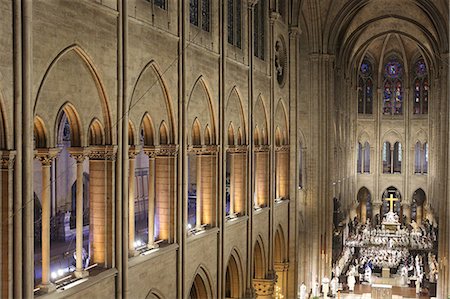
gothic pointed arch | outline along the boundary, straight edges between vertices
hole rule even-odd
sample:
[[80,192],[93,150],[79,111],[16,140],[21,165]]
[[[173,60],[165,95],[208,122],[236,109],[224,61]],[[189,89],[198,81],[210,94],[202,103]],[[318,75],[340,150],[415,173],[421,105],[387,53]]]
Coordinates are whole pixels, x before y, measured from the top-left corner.
[[279,99],[279,100],[276,107],[274,120],[275,124],[274,125],[279,128],[281,136],[280,143],[280,145],[286,145],[289,143],[288,138],[289,127],[287,114],[286,105],[283,99]]
[[[34,114],[38,115],[47,122],[51,122],[58,123],[60,110],[56,110],[66,103],[70,103],[78,109],[80,123],[88,123],[92,117],[98,118],[105,127],[105,143],[110,144],[113,142],[112,137],[112,131],[111,116],[106,89],[99,75],[99,71],[88,54],[84,50],[81,46],[74,44],[64,49],[55,57],[46,70],[38,88],[36,98],[34,104]],[[73,133],[81,136],[78,140],[74,140],[75,144],[83,145],[87,145],[86,135],[83,131]],[[53,143],[48,146],[54,146],[55,136],[55,131],[50,131],[48,140]],[[90,100],[90,105],[83,105],[82,100]],[[92,111],[99,111],[93,115]],[[66,78],[62,82],[60,78]]]
[[191,133],[191,144],[193,145],[197,145],[197,146],[202,144],[201,135],[201,125],[199,120],[197,119],[199,118],[195,118],[195,120],[193,121]]
[[196,81],[190,93],[189,98],[187,105],[187,122],[192,123],[196,119],[198,119],[200,123],[204,124],[205,126],[209,126],[211,135],[211,144],[215,144],[216,140],[216,130],[215,115],[208,86],[205,81],[202,75]]
[[268,128],[268,123],[267,112],[263,99],[261,95],[259,95],[255,104],[253,116],[254,117],[254,121],[253,122],[255,127],[255,131],[256,131],[256,127],[260,127],[260,145],[264,145],[268,144],[268,134],[267,136]]
[[165,298],[162,294],[158,289],[156,289],[154,288],[150,290],[146,296],[145,299],[165,299]]
[[232,122],[230,122],[228,126],[228,135],[227,133],[228,140],[227,138],[228,142],[228,145],[234,145],[235,143],[235,138],[234,127]]
[[261,236],[258,236],[258,237],[255,242],[253,250],[253,278],[260,279],[264,279],[266,274],[266,270],[265,255],[264,247]]
[[67,118],[68,123],[70,127],[70,132],[71,146],[78,147],[86,145],[86,141],[84,139],[84,134],[82,134],[83,130],[82,125],[79,114],[74,105],[68,102],[66,102],[59,110],[56,118],[54,135],[55,137],[54,145],[59,143],[58,138],[58,132],[60,131],[62,122],[64,118]]
[[[155,145],[155,131],[153,121],[149,113],[147,111],[142,118],[140,127],[142,131],[144,145],[147,146],[151,146]],[[139,141],[138,144],[140,143]]]
[[[159,66],[154,60],[150,60],[141,70],[134,84],[129,106],[129,115],[130,119],[137,123],[141,115],[140,116],[141,111],[146,111],[154,124],[165,122],[168,129],[168,142],[169,144],[173,142],[175,134],[175,125],[172,101],[169,91]],[[155,145],[159,140],[154,139]]]
[[226,106],[225,119],[226,117],[226,123],[232,122],[235,127],[241,128],[242,134],[241,138],[243,144],[247,143],[246,142],[246,120],[240,94],[236,86],[234,86],[229,94]]
[[274,246],[274,263],[283,263],[286,261],[287,257],[287,249],[286,251],[287,246],[283,229],[281,225],[279,225],[275,233]]
[[160,145],[164,145],[169,144],[170,140],[169,139],[168,127],[165,121],[162,121],[160,125],[159,132],[159,143]]
[[91,145],[100,145],[104,144],[104,128],[100,121],[96,118],[93,118],[89,126],[88,144]]
[[48,134],[47,131],[45,124],[41,117],[37,116],[35,116],[34,123],[34,132],[35,144],[35,148],[44,148],[48,146],[47,139]]
[[225,283],[224,290],[225,294],[224,294],[226,298],[242,298],[244,292],[244,288],[243,277],[244,276],[241,259],[237,249],[233,248],[228,259],[224,277]]
[[209,299],[214,297],[214,293],[212,287],[212,282],[210,276],[207,271],[205,267],[201,265],[197,269],[196,273],[193,277],[189,293],[189,298],[194,299]]
[[135,126],[131,120],[129,120],[128,125],[128,144],[130,145],[134,145],[138,144],[137,141],[138,136],[136,130]]

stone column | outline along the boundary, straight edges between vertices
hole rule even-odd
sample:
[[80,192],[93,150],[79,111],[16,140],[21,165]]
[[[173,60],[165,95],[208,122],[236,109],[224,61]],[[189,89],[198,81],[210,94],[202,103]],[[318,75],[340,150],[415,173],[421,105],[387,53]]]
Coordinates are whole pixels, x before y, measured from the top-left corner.
[[0,151],[0,232],[0,287],[1,285],[0,297],[5,298],[12,298],[13,270],[13,249],[13,169],[16,151]]
[[157,238],[171,243],[174,241],[175,215],[175,196],[176,192],[175,179],[175,171],[176,159],[178,148],[176,145],[161,145],[156,153],[155,164],[155,191],[156,195],[155,202],[156,211],[155,214],[158,215],[159,223],[159,232]]
[[129,151],[129,177],[128,182],[129,186],[128,195],[128,207],[129,211],[128,220],[129,233],[128,244],[129,256],[131,257],[137,255],[134,247],[135,235],[135,168],[136,156],[140,151],[135,147],[130,146]]
[[419,205],[417,205],[416,210],[416,221],[417,225],[421,226],[420,225],[422,224],[423,212],[423,204]]
[[203,189],[201,175],[202,177],[202,156],[200,153],[196,153],[196,228],[200,230],[202,223],[202,191]]
[[216,206],[216,180],[217,150],[217,146],[208,146],[203,149],[203,153],[201,160],[201,193],[201,197],[202,203],[201,207],[202,219],[203,223],[211,226],[215,226],[216,222],[215,210]]
[[82,255],[83,243],[83,163],[88,153],[87,149],[82,147],[77,148],[69,148],[69,152],[72,157],[76,160],[76,171],[77,175],[76,184],[76,269],[74,273],[75,277],[79,278],[88,276],[88,272],[84,270],[83,265]]
[[233,162],[231,166],[231,171],[233,174],[233,180],[231,181],[233,185],[232,191],[233,197],[233,211],[235,214],[239,214],[243,215],[245,212],[245,208],[246,200],[245,202],[246,194],[246,158],[247,146],[236,146],[232,149],[231,149],[233,157]]
[[285,199],[288,198],[289,188],[289,145],[285,145],[280,147],[276,148],[277,160],[277,172],[278,170],[277,179],[277,194],[276,198],[281,198]]
[[150,250],[158,246],[154,241],[155,239],[154,223],[155,219],[155,159],[156,153],[154,149],[144,148],[145,155],[148,155],[149,159],[148,185],[148,239],[147,246]]
[[105,267],[111,267],[113,263],[113,237],[114,189],[116,185],[114,177],[117,146],[105,145],[107,146],[90,146],[89,161],[89,199],[90,203],[89,208],[90,225],[89,226],[90,236],[89,240],[90,248],[90,259],[93,263],[97,263]]
[[42,281],[40,287],[41,291],[48,293],[56,290],[56,288],[50,281],[50,229],[51,207],[51,197],[50,193],[51,187],[51,181],[50,168],[53,160],[56,156],[59,150],[60,149],[38,149],[37,156],[42,165],[42,192],[41,196],[42,216],[41,240],[42,254]]
[[256,185],[255,187],[257,195],[257,207],[263,207],[267,205],[268,187],[268,165],[269,147],[262,145],[255,149],[255,168],[256,166],[255,177]]
[[284,298],[286,298],[287,290],[287,278],[289,267],[289,262],[275,262],[274,265],[274,269],[276,273],[277,277],[277,280],[276,285],[281,288],[280,294],[284,296]]
[[360,205],[360,211],[361,223],[365,224],[366,223],[367,215],[367,199],[365,198],[361,200]]
[[279,151],[279,147],[276,147],[275,150],[275,195],[275,199],[281,198],[281,194],[280,190],[281,186],[280,181],[280,177],[282,170],[282,161],[281,154]]
[[230,156],[230,207],[229,214],[230,216],[234,216],[235,212],[235,201],[236,197],[235,190],[236,179],[235,166],[236,162],[235,155],[234,153],[230,153],[229,158]]
[[407,216],[406,217],[406,221],[405,225],[407,225],[411,223],[411,209],[409,204],[403,204],[403,215]]

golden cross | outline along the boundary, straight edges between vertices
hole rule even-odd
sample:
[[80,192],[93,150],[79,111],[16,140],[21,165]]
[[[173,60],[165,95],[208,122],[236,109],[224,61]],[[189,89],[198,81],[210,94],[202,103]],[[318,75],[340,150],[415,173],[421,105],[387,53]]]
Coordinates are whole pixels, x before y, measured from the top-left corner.
[[390,202],[390,212],[393,212],[393,204],[394,202],[399,200],[398,198],[394,198],[392,193],[391,195],[390,193],[390,197],[385,199]]

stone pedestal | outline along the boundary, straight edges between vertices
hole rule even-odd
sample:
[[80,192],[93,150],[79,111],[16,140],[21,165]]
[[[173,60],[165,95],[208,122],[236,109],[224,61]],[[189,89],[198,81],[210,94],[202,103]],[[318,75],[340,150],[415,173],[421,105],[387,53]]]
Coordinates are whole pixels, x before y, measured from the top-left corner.
[[382,268],[382,278],[390,278],[390,268]]
[[388,285],[376,284],[372,284],[371,298],[374,299],[392,299],[392,286]]

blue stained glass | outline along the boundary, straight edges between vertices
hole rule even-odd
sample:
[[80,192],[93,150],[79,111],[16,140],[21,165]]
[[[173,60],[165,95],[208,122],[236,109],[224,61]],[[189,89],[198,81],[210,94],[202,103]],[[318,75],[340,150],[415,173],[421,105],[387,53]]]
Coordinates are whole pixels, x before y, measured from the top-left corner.
[[403,72],[403,67],[401,63],[396,59],[392,59],[386,64],[385,69],[385,77],[392,78],[398,78],[402,76]]
[[361,72],[363,75],[367,75],[371,74],[371,66],[369,62],[367,61],[363,61],[363,63],[361,65]]
[[424,60],[422,59],[420,59],[416,64],[416,72],[417,76],[422,77],[426,75],[427,73],[427,68]]
[[154,4],[159,7],[163,9],[166,9],[166,0],[154,0]]

